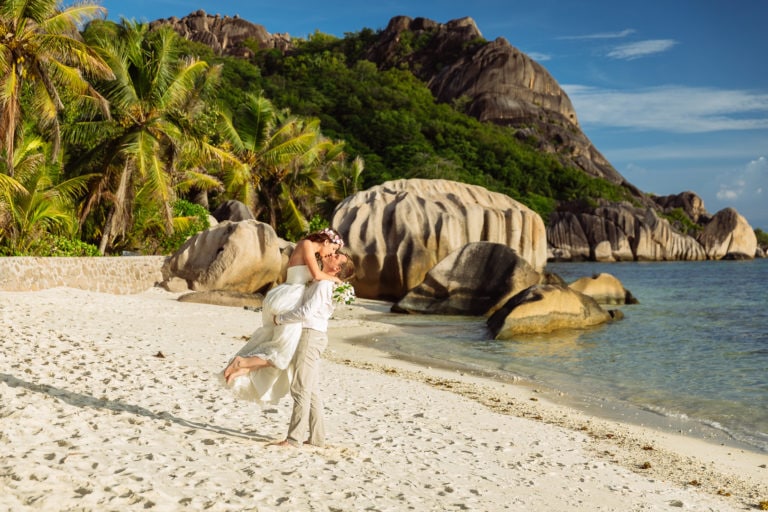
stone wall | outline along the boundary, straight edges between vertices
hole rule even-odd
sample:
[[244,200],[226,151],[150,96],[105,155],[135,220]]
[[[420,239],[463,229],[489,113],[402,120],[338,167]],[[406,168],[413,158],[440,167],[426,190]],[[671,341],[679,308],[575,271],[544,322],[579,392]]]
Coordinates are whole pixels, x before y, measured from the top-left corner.
[[137,293],[147,290],[162,280],[161,268],[166,256],[126,256],[122,257],[75,257],[69,258],[49,257],[0,257],[0,291],[32,291],[58,287],[67,287],[114,294],[126,294]]

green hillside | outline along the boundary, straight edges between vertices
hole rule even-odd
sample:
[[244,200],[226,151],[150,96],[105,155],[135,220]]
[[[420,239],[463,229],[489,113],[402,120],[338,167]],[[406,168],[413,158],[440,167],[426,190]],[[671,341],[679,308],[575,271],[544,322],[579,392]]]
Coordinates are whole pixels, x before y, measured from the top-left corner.
[[261,50],[254,44],[252,48],[255,55],[247,63],[237,58],[215,58],[209,48],[190,42],[184,42],[188,52],[223,66],[222,83],[219,99],[226,107],[239,104],[246,92],[262,93],[279,107],[289,109],[293,114],[319,118],[324,135],[344,141],[347,154],[364,158],[363,186],[368,187],[391,179],[406,178],[442,178],[480,185],[509,195],[539,212],[544,220],[557,202],[592,198],[627,199],[631,196],[622,188],[602,180],[590,178],[578,169],[563,167],[553,155],[546,154],[518,136],[516,129],[484,123],[461,113],[461,105],[437,104],[427,86],[405,69],[380,71],[370,62],[362,59],[363,49],[372,43],[377,35],[368,29],[340,39],[316,32],[309,40],[298,42],[296,50],[287,55],[275,50]]

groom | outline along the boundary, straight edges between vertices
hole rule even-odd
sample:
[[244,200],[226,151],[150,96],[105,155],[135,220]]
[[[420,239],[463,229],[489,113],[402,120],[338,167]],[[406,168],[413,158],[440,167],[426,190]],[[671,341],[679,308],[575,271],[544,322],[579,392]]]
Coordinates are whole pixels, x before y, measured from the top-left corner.
[[[321,355],[328,343],[327,334],[328,322],[335,308],[333,293],[336,283],[329,280],[321,280],[310,283],[304,293],[302,304],[293,310],[275,316],[273,320],[275,325],[298,322],[302,322],[302,334],[292,360],[293,378],[290,389],[290,393],[294,403],[286,439],[272,444],[279,446],[289,446],[298,447],[305,439],[307,444],[323,447],[325,443],[325,436],[322,399],[319,394],[320,368]],[[348,256],[337,252],[323,258],[323,271],[333,276],[343,273],[348,275]],[[306,439],[307,428],[310,434]]]

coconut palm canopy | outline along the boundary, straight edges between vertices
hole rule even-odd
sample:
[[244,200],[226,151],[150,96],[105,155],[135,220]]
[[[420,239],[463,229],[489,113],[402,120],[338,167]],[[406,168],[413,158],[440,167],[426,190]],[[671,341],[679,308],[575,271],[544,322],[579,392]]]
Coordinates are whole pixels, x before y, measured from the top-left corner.
[[[66,93],[68,101],[83,103],[81,108],[106,107],[105,102],[88,81],[89,77],[112,78],[113,74],[110,68],[82,39],[79,31],[85,23],[106,13],[102,7],[91,3],[82,3],[60,10],[56,0],[4,0],[0,5],[0,130],[3,134],[3,151],[8,172],[12,177],[14,170],[13,160],[15,142],[19,134],[19,122],[23,115],[35,119],[53,143],[52,159],[58,158],[60,143],[60,121],[58,115],[64,108],[63,98]],[[22,95],[28,95],[28,101],[22,102]]]

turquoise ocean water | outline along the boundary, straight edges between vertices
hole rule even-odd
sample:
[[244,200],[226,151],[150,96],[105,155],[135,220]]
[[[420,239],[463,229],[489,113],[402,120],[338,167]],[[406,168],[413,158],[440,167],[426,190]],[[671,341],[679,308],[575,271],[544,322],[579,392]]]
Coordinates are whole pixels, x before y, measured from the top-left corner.
[[620,306],[625,315],[623,320],[588,330],[573,330],[501,341],[491,339],[482,318],[387,314],[385,320],[400,327],[376,342],[376,348],[425,363],[484,373],[503,380],[523,378],[552,391],[572,405],[592,413],[670,429],[736,445],[759,452],[768,452],[768,301],[765,294],[768,281],[768,259],[748,261],[667,262],[651,263],[549,263],[546,270],[559,274],[568,282],[605,271],[617,277],[641,304]]

